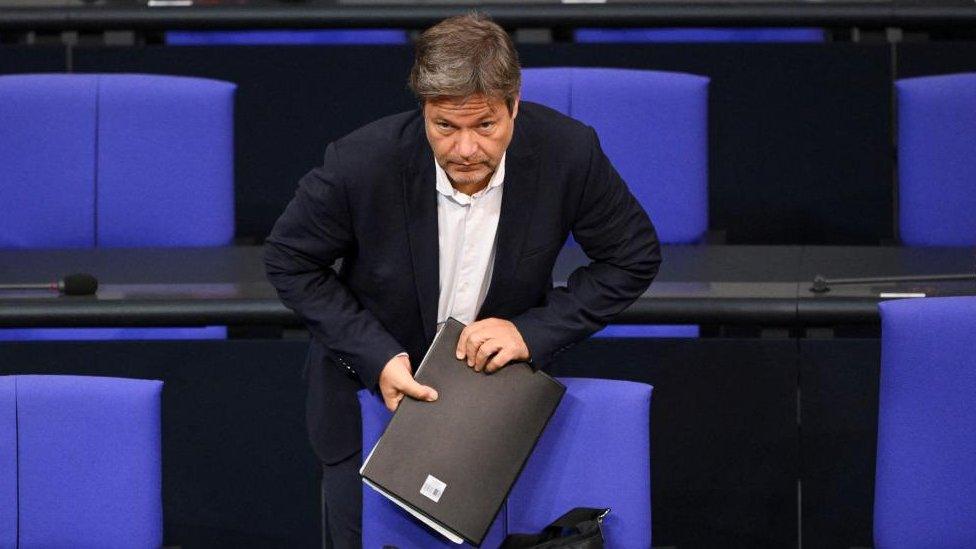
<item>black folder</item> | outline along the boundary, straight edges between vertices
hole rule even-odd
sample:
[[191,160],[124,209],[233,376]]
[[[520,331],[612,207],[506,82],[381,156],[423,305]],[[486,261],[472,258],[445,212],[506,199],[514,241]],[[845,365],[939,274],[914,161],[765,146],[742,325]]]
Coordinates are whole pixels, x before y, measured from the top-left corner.
[[512,363],[493,374],[478,373],[454,356],[457,342],[464,325],[453,318],[444,323],[415,373],[416,380],[437,390],[440,396],[436,402],[422,402],[405,398],[360,469],[364,482],[454,542],[480,545],[548,421],[562,398],[566,387],[543,372],[533,370],[527,363]]

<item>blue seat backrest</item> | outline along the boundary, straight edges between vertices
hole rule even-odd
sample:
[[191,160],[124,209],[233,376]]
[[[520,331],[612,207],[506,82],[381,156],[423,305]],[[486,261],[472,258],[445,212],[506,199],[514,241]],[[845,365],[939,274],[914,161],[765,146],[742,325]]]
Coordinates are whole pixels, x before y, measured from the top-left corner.
[[650,418],[651,386],[634,382],[579,378],[560,378],[568,390],[508,498],[508,528],[511,533],[532,533],[538,531],[573,507],[612,508],[604,523],[606,547],[651,547]]
[[824,29],[799,27],[795,28],[716,28],[644,28],[622,29],[600,28],[584,28],[576,30],[574,34],[575,41],[581,43],[763,43],[816,43],[825,41]]
[[708,78],[690,74],[619,69],[587,68],[535,68],[523,70],[522,99],[539,102],[594,127],[606,154],[654,222],[662,242],[674,244],[696,243],[702,240],[708,227],[707,116]]
[[881,302],[882,341],[874,520],[875,547],[976,547],[976,377],[976,297],[950,297]]
[[896,82],[898,117],[899,231],[902,242],[912,246],[976,246],[976,120],[976,73],[902,79]]
[[0,86],[0,190],[5,195],[0,207],[0,247],[15,248],[118,246],[207,246],[231,244],[233,236],[233,97],[236,85],[207,79],[144,75],[105,75],[43,74],[1,76]]
[[15,383],[13,376],[0,376],[0,548],[17,547],[17,537],[18,533],[17,524],[17,456],[16,393]]
[[309,30],[252,30],[230,31],[166,31],[165,40],[168,45],[395,45],[406,44],[410,41],[407,31],[402,29],[313,29]]
[[97,244],[102,247],[169,246],[214,246],[231,244],[234,232],[233,101],[236,85],[207,79],[146,75],[102,75],[100,82],[98,116]]
[[0,76],[0,196],[0,248],[37,248],[92,247],[95,242],[95,161],[97,117],[96,108],[97,76],[44,74]]
[[156,381],[71,376],[17,376],[17,406],[19,469],[19,526],[21,547],[158,547],[162,544],[160,401],[162,383]]
[[160,547],[162,540],[160,401],[162,383],[158,381],[91,377],[22,375],[0,377],[0,547]]

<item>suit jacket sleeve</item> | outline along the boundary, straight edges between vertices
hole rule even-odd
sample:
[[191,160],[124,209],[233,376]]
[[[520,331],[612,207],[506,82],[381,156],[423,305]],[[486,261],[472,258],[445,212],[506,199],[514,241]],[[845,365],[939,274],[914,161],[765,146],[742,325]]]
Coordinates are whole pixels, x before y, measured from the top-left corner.
[[539,367],[546,367],[554,356],[602,328],[616,315],[624,310],[648,288],[658,270],[661,261],[660,248],[655,230],[647,214],[631,193],[602,150],[595,132],[590,128],[590,153],[585,184],[575,218],[572,223],[572,235],[593,262],[574,271],[565,285],[550,290],[543,305],[529,310],[512,319],[526,342],[534,363]]
[[268,278],[284,304],[297,313],[310,330],[311,334],[333,352],[338,363],[357,374],[366,388],[374,388],[385,363],[403,349],[370,311],[361,306],[354,295],[339,279],[332,266],[337,259],[354,252],[356,244],[337,148],[333,143],[326,150],[323,166],[308,173],[300,182],[296,195],[276,223],[265,244],[265,264]]

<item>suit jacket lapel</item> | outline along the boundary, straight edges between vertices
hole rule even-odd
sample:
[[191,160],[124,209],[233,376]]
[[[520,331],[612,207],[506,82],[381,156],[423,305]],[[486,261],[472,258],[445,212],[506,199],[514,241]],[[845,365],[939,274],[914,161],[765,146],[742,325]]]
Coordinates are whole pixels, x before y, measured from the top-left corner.
[[403,175],[404,208],[411,258],[425,337],[428,342],[432,341],[436,331],[439,284],[439,248],[435,175],[433,154],[424,136],[421,123],[420,134],[412,147],[404,151],[408,158],[407,165]]
[[484,318],[494,315],[504,296],[510,294],[509,288],[515,284],[515,272],[530,223],[538,187],[538,158],[517,122],[515,132],[506,157],[506,170],[501,209],[496,236],[496,250],[491,282],[484,302],[477,317]]

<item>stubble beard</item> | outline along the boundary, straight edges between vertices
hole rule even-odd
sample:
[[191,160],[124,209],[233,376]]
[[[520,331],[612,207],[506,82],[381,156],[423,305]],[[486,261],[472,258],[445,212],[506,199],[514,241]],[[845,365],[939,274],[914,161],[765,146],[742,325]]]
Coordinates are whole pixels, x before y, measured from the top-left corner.
[[482,170],[475,172],[462,172],[452,175],[449,170],[444,170],[453,185],[469,186],[476,185],[487,185],[491,178],[495,172],[495,168],[486,163],[481,163],[477,165],[487,170],[487,174],[481,176]]

